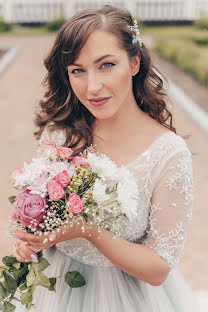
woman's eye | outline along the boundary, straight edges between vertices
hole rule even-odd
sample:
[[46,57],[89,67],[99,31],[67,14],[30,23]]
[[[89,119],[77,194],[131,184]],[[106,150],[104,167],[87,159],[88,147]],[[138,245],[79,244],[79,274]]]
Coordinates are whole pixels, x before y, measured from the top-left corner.
[[[107,62],[109,63],[106,63],[102,64],[101,69],[103,66],[104,69],[113,67],[115,64],[113,63]],[[83,70],[81,69],[74,69],[74,71],[73,69],[71,73],[74,74],[78,74],[83,72]]]
[[109,68],[114,66],[115,64],[108,62],[109,63],[105,63],[100,67],[104,66],[104,68]]
[[[79,70],[82,70],[82,69],[75,69],[71,72],[72,74],[77,74],[77,73],[80,73]],[[78,72],[77,71],[78,71]]]

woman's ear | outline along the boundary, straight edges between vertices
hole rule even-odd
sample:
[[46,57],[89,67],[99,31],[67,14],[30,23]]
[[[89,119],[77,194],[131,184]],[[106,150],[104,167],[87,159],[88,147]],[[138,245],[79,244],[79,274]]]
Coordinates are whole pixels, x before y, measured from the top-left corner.
[[141,56],[140,51],[137,56],[133,57],[131,61],[132,72],[132,76],[134,76],[139,72],[140,66]]

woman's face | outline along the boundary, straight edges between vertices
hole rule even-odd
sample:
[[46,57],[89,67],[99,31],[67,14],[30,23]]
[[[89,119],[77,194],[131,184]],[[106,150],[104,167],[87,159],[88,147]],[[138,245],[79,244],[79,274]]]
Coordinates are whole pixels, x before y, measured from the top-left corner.
[[[71,86],[75,94],[81,103],[98,119],[106,119],[117,115],[120,110],[125,110],[133,99],[132,82],[132,76],[139,70],[140,62],[139,55],[130,61],[126,51],[120,48],[117,38],[111,33],[101,30],[95,30],[90,36],[82,49],[80,54],[73,64],[68,66],[68,73]],[[102,105],[96,106],[94,105],[99,103],[91,101],[91,99],[98,99],[100,98],[110,98]]]

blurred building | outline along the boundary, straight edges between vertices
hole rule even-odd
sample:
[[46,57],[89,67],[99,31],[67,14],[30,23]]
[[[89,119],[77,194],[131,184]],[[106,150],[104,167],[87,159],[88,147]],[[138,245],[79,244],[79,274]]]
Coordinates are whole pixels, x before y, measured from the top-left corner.
[[72,16],[76,12],[82,9],[89,8],[96,8],[101,6],[104,4],[111,4],[120,7],[124,7],[130,10],[130,11],[134,16],[139,18],[143,21],[192,21],[200,17],[201,13],[208,15],[208,0],[113,0],[109,1],[101,0],[0,0],[0,13],[7,21],[15,23],[41,23],[49,21],[63,14],[68,18]]

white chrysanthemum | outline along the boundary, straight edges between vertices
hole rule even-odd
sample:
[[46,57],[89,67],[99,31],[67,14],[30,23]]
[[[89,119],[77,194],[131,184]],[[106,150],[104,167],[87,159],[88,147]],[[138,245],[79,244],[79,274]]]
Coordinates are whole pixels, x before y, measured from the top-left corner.
[[134,178],[134,177],[128,169],[124,167],[121,167],[119,171],[120,174],[119,181],[117,188],[118,199],[121,204],[121,208],[122,212],[126,214],[126,215],[130,220],[136,216],[137,214],[137,203],[139,199],[139,194],[138,187]]
[[92,170],[93,171],[97,172],[100,177],[103,181],[109,181],[114,182],[118,180],[118,168],[114,162],[109,159],[105,154],[99,155],[99,156],[93,153],[88,153],[86,160],[90,166]]
[[104,185],[100,179],[96,179],[94,184],[93,187],[93,197],[95,201],[96,201],[98,205],[100,205],[106,200],[110,199],[110,195],[108,193],[107,195],[105,191],[106,189],[106,185]]
[[15,181],[14,186],[18,189],[23,191],[27,189],[31,190],[31,194],[37,194],[43,197],[45,197],[47,193],[47,189],[46,188],[47,182],[53,178],[59,173],[65,170],[70,176],[75,172],[74,167],[67,162],[63,162],[51,161],[47,159],[41,158],[33,158],[31,164],[24,163],[24,167],[22,169],[23,173],[15,176]]
[[[118,183],[117,188],[117,192],[118,200],[121,204],[120,207],[122,212],[126,214],[127,217],[131,220],[136,216],[137,212],[137,203],[139,199],[139,194],[138,187],[134,178],[130,171],[124,166],[120,168],[108,157],[104,154],[97,155],[94,153],[89,152],[87,156],[87,161],[93,171],[97,172],[99,176],[104,183],[106,187],[112,187],[116,183]],[[103,184],[100,184],[100,187],[103,187]]]

